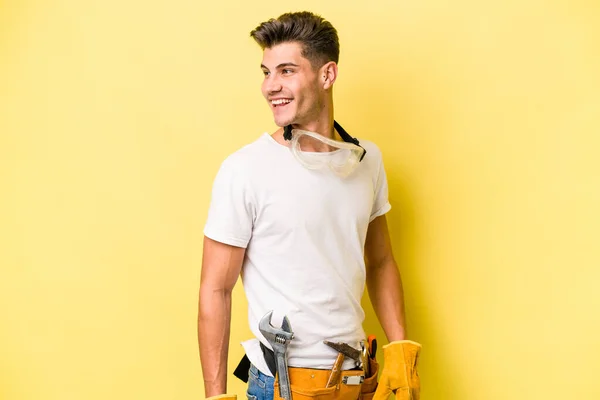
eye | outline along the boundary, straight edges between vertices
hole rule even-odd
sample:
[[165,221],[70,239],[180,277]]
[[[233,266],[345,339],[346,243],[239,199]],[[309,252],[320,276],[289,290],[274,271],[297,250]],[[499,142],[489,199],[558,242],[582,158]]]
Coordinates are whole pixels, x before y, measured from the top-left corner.
[[283,69],[282,71],[284,75],[290,74],[294,72],[292,69]]
[[270,72],[266,70],[262,70],[264,76],[266,77],[270,75]]

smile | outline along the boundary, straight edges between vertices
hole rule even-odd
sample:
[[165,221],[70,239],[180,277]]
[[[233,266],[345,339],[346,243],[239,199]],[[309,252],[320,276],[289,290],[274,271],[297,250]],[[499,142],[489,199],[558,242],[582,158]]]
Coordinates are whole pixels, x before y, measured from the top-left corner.
[[272,100],[271,103],[274,106],[279,106],[288,104],[293,100],[287,99],[274,99],[276,100]]

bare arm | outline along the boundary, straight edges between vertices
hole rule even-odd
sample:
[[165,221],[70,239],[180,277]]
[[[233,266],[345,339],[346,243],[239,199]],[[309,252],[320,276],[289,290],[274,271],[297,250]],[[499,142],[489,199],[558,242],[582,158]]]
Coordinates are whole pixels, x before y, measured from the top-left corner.
[[199,299],[198,326],[198,334],[199,348],[205,388],[205,396],[209,397],[226,393],[227,383],[227,363],[230,333],[231,311],[231,294],[241,270],[246,249],[218,242],[205,237],[204,239],[202,265]]
[[369,296],[375,312],[382,327],[389,341],[406,340],[405,310],[401,277],[393,254],[385,215],[376,218],[369,224],[365,246],[366,270],[366,280]]

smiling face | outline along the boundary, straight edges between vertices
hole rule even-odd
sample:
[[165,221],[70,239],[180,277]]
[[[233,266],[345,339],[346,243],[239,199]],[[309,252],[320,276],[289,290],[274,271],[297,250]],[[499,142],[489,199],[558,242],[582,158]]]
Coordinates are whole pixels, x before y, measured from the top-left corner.
[[281,127],[291,124],[303,126],[319,119],[320,115],[324,108],[323,106],[327,98],[327,92],[319,78],[322,74],[320,70],[313,67],[309,60],[302,56],[302,45],[296,42],[286,42],[264,49],[261,67],[265,76],[261,89],[273,113],[276,125]]

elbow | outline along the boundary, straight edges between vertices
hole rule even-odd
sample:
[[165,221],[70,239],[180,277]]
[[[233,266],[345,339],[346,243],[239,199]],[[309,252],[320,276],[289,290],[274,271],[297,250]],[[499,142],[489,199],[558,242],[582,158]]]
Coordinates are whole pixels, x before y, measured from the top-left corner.
[[400,272],[397,264],[393,257],[386,257],[374,262],[366,263],[366,283],[370,288],[376,287],[390,283],[389,281],[393,281],[400,280]]
[[231,305],[232,294],[233,288],[223,287],[215,287],[207,284],[203,284],[200,286],[199,307],[199,318],[209,318],[213,316],[215,312],[219,312],[224,308],[229,308]]
[[386,255],[381,257],[375,258],[366,258],[366,263],[367,271],[379,271],[383,270],[387,268],[393,268],[397,269],[397,265],[394,258],[390,253]]

